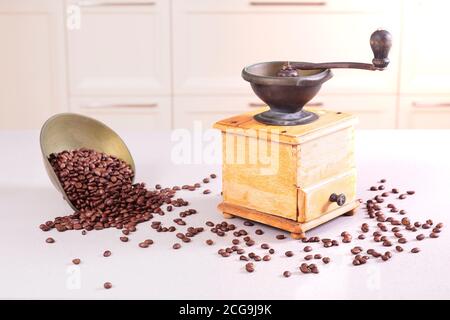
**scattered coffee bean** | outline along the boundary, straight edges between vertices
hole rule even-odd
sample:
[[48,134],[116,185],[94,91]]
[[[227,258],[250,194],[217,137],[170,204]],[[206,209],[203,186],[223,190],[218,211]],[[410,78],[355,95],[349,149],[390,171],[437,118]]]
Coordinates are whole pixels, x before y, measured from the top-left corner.
[[213,173],[214,174],[210,174],[210,178],[214,179],[218,176],[217,175]]
[[438,238],[439,236],[439,234],[435,232],[431,232],[433,233],[430,233],[430,238]]
[[416,247],[411,249],[411,253],[419,253],[420,251],[420,249]]
[[291,257],[295,254],[291,251],[286,251],[285,254],[287,257]]
[[291,276],[291,272],[289,271],[284,271],[283,274],[283,276],[287,278]]
[[177,249],[181,248],[181,244],[177,243],[175,243],[172,247],[173,249]]
[[203,192],[203,194],[206,194],[204,195],[209,194],[211,193],[211,190],[207,189],[206,188]]
[[105,282],[103,286],[104,286],[105,289],[111,289],[112,287],[112,286],[111,282]]
[[328,257],[323,257],[322,260],[324,264],[327,264],[332,260]]
[[251,263],[247,263],[245,266],[246,271],[250,273],[254,272],[255,271],[254,264],[250,262]]
[[280,234],[276,236],[276,239],[281,240],[285,239],[287,237],[285,236],[286,235]]
[[72,263],[76,265],[79,265],[81,262],[82,261],[78,258],[76,258],[72,260]]
[[425,239],[425,235],[424,234],[420,234],[416,236],[416,238],[419,242],[420,241]]
[[395,247],[398,252],[402,252],[403,250],[404,249],[400,246],[397,246]]
[[255,234],[260,235],[264,234],[263,230],[259,229],[257,229],[256,231],[255,229]]
[[129,238],[125,236],[121,236],[123,237],[120,237],[120,240],[123,242],[128,242],[129,240]]
[[48,243],[51,244],[49,243],[53,243],[56,241],[52,238],[50,237],[45,240],[47,244]]
[[309,252],[313,250],[311,246],[305,246],[303,250],[305,252]]
[[107,250],[105,251],[104,251],[103,255],[104,257],[108,257],[111,256],[112,252],[111,254],[111,251]]

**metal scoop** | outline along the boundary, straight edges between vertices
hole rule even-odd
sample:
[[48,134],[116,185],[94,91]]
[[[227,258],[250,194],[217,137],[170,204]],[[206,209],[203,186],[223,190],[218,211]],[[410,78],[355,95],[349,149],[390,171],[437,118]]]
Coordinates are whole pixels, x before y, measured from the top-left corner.
[[118,134],[101,122],[86,116],[72,113],[58,114],[48,119],[41,128],[40,137],[40,145],[45,167],[48,175],[52,183],[61,193],[72,209],[77,210],[77,208],[70,202],[51,165],[48,159],[49,155],[53,153],[58,153],[65,150],[72,150],[82,148],[90,149],[108,154],[116,157],[124,161],[131,166],[133,172],[136,172],[134,161],[128,148]]

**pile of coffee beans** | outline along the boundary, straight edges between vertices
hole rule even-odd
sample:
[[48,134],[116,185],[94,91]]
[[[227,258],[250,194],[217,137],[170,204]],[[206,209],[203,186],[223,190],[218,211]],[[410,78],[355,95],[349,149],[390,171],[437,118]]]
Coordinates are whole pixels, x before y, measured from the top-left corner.
[[112,227],[119,229],[125,228],[132,232],[137,224],[152,219],[154,214],[164,215],[161,205],[168,204],[174,206],[184,206],[189,203],[181,199],[172,200],[175,194],[176,190],[168,188],[158,188],[152,191],[148,190],[143,183],[132,184],[134,174],[132,168],[123,161],[113,156],[87,149],[72,150],[49,155],[49,161],[69,200],[78,210],[71,215],[63,217],[58,217],[39,226],[44,232],[54,228],[59,231],[74,230],[100,230]]

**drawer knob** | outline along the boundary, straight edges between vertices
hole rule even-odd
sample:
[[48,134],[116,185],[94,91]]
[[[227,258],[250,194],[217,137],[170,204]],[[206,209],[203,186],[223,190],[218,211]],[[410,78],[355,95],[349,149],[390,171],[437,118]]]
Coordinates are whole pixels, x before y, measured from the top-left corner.
[[340,194],[338,195],[335,193],[334,193],[330,195],[329,200],[331,202],[336,202],[338,206],[343,206],[345,204],[346,200],[346,198],[344,194]]

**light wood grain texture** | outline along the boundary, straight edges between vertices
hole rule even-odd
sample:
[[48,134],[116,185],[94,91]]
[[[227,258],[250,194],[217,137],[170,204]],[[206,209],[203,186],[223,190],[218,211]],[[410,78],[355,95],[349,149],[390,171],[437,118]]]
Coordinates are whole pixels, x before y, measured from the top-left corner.
[[267,212],[293,220],[297,220],[297,214],[296,161],[295,154],[292,150],[292,146],[285,144],[274,144],[274,150],[268,150],[267,154],[273,152],[273,157],[258,156],[252,159],[258,152],[254,149],[264,150],[269,147],[264,140],[235,134],[223,133],[223,195],[224,201],[260,211]]
[[345,215],[348,213],[354,214],[359,205],[359,201],[354,201],[335,209],[313,220],[303,223],[293,221],[259,211],[237,206],[223,202],[218,205],[218,209],[222,212],[225,218],[230,218],[236,216],[268,225],[290,232],[292,237],[295,239],[305,238],[305,232],[312,229],[341,215]]
[[319,114],[319,119],[311,123],[297,126],[271,126],[260,123],[253,118],[254,115],[269,109],[267,107],[257,109],[254,111],[235,116],[216,122],[214,128],[236,134],[255,137],[261,134],[270,135],[270,139],[278,142],[297,145],[330,133],[352,126],[356,123],[356,116],[346,113],[331,111],[320,108],[306,108],[304,109]]
[[340,194],[344,194],[346,198],[346,203],[350,203],[354,201],[356,197],[356,170],[352,168],[352,170],[344,172],[340,175],[334,176],[331,178],[320,183],[304,189],[298,189],[298,207],[299,213],[298,221],[305,222],[313,220],[326,213],[338,208],[338,205],[334,202],[330,202],[329,198],[332,193]]

